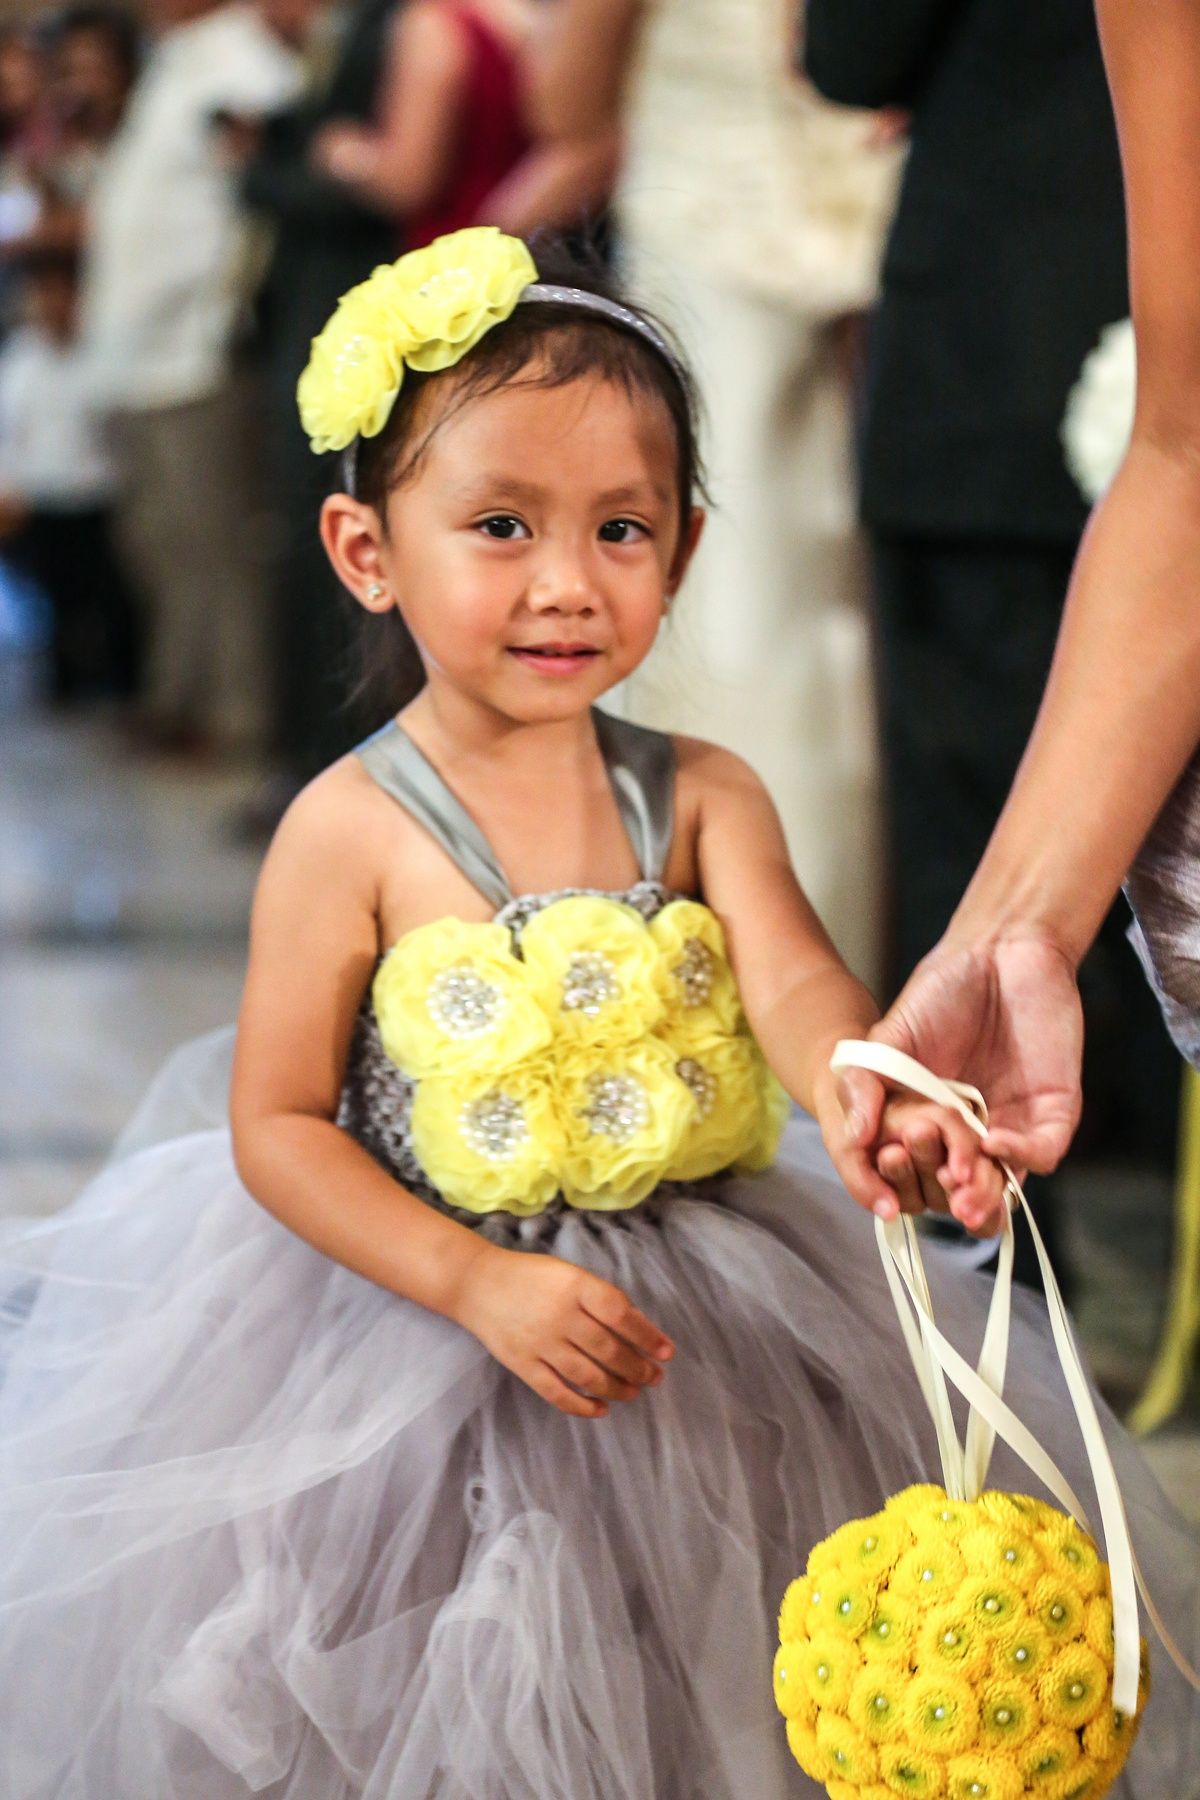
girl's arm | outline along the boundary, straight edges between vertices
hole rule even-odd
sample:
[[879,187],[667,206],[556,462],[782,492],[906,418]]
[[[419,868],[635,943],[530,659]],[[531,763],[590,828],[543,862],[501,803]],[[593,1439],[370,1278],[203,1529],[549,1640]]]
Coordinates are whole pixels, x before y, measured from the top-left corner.
[[378,1285],[462,1324],[499,1360],[552,1405],[580,1417],[602,1417],[610,1400],[626,1400],[658,1381],[672,1345],[613,1285],[554,1257],[528,1257],[500,1248],[429,1206],[397,1182],[335,1123],[354,1020],[378,957],[378,892],[364,845],[379,841],[379,821],[353,773],[337,765],[302,794],[284,819],[266,860],[253,910],[249,967],[239,1022],[231,1101],[234,1152],[239,1174],[258,1202],[314,1248]]
[[[1200,282],[1200,190],[1192,176],[1200,154],[1200,11],[1191,0],[1157,0],[1149,7],[1099,0],[1098,11],[1120,135],[1131,246],[1131,294],[1138,355],[1138,401],[1131,446],[1117,477],[1090,522],[1076,566],[1046,695],[1016,782],[983,860],[942,941],[916,971],[880,1033],[941,1073],[974,1081],[993,1103],[993,1152],[1037,1169],[1053,1169],[1070,1143],[1080,1112],[1081,1021],[1074,974],[1135,855],[1200,737]],[[859,1076],[846,1082],[867,1142],[883,1096],[878,1084]]]
[[383,82],[378,129],[332,124],[319,135],[313,153],[319,166],[380,208],[401,215],[417,211],[435,199],[450,174],[469,50],[451,11],[436,0],[411,0],[401,9],[392,30],[389,57]]

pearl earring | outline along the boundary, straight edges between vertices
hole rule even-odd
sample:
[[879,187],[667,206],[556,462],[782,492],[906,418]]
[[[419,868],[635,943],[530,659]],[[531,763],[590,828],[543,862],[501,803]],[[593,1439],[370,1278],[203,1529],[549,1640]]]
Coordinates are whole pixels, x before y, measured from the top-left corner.
[[366,592],[366,598],[371,601],[376,601],[382,598],[385,592],[385,587],[383,583],[377,580],[371,582],[368,586]]

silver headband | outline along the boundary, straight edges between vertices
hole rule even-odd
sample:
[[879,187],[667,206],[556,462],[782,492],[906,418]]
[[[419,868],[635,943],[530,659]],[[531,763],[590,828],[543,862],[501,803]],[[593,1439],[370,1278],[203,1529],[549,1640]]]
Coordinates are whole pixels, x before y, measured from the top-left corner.
[[[610,321],[634,333],[650,345],[667,364],[682,386],[686,388],[687,378],[679,357],[667,341],[652,325],[633,310],[605,296],[574,287],[535,283],[524,289],[517,303],[540,302],[573,307]],[[356,438],[343,453],[342,461],[344,490],[353,497],[356,493],[358,449],[360,439]]]

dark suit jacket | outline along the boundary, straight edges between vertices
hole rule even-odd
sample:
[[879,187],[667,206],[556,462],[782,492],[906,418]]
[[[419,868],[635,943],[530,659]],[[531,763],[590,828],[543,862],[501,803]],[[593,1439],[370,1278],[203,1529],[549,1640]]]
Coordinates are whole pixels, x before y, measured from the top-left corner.
[[1128,313],[1122,190],[1114,127],[1090,0],[808,0],[805,52],[807,72],[824,95],[845,104],[912,109],[911,151],[885,260],[882,297],[871,335],[862,457],[863,511],[869,523],[885,531],[1069,541],[1082,529],[1086,507],[1064,467],[1059,430],[1067,395],[1102,327]]

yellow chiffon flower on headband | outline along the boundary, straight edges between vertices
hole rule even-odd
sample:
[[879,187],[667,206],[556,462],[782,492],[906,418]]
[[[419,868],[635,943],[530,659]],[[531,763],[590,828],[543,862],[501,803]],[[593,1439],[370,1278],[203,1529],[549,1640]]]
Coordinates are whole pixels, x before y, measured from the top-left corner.
[[358,437],[375,437],[385,426],[403,384],[405,367],[428,373],[451,367],[495,325],[509,317],[526,287],[537,281],[537,270],[524,243],[488,225],[453,232],[380,268],[342,297],[333,316],[315,339],[297,390],[301,421],[315,453],[344,450]]

